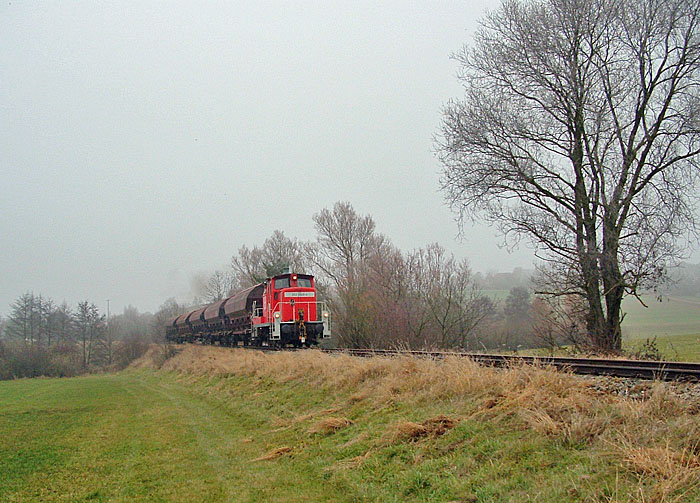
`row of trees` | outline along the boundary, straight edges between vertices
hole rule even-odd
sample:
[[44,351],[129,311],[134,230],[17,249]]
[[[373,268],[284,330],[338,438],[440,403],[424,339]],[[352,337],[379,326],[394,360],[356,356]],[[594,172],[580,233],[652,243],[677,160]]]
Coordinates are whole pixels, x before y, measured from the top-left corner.
[[0,378],[40,375],[73,375],[97,368],[122,367],[142,353],[155,334],[152,315],[139,313],[136,309],[130,306],[125,309],[123,314],[114,316],[107,320],[94,303],[87,301],[80,302],[75,309],[64,302],[57,304],[50,298],[40,294],[24,293],[12,305],[8,318],[0,321]]
[[[393,245],[387,237],[378,232],[371,216],[358,214],[348,202],[337,202],[332,209],[323,209],[313,217],[317,235],[313,242],[305,243],[276,230],[261,246],[243,246],[233,258],[229,269],[217,271],[204,281],[200,293],[207,303],[222,299],[237,289],[251,286],[288,269],[314,273],[321,296],[329,302],[334,316],[334,332],[337,344],[352,347],[416,347],[489,349],[539,345],[544,340],[564,340],[559,332],[541,339],[535,328],[535,320],[554,310],[533,303],[528,286],[513,287],[503,305],[484,293],[482,286],[530,283],[524,271],[515,271],[507,276],[474,274],[466,260],[458,260],[435,243],[409,252],[403,252]],[[175,315],[187,309],[170,300],[167,315]]]

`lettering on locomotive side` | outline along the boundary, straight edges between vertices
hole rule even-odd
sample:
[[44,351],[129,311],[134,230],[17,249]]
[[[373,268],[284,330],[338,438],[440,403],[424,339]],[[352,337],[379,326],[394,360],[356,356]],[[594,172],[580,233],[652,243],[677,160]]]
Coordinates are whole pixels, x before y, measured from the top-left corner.
[[286,292],[284,293],[285,297],[313,297],[315,296],[315,292]]

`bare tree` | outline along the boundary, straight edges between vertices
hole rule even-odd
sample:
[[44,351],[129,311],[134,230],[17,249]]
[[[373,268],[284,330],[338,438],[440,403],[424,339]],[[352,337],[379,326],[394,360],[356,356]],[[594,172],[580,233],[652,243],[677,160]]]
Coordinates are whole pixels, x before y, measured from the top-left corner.
[[304,245],[295,238],[287,238],[282,231],[277,230],[259,247],[255,246],[251,249],[244,245],[239,249],[238,254],[232,258],[231,263],[233,274],[233,282],[236,287],[247,287],[261,282],[268,278],[282,273],[288,269],[298,272],[305,272],[306,261],[305,260]]
[[54,329],[53,319],[56,308],[54,303],[50,298],[27,292],[19,297],[11,307],[12,310],[8,321],[7,334],[11,337],[18,339],[31,346],[35,344],[40,345],[46,343],[51,344]]
[[261,282],[267,277],[262,260],[262,249],[256,246],[251,249],[244,245],[238,250],[238,255],[233,257],[231,261],[231,266],[233,274],[238,285],[244,288]]
[[115,351],[115,344],[118,339],[122,331],[120,320],[118,317],[109,317],[111,318],[106,320],[103,330],[99,331],[99,336],[96,342],[96,353],[99,353],[102,363],[106,365],[110,365],[113,363]]
[[695,206],[697,193],[700,113],[698,70],[700,65],[700,0],[504,0],[500,8],[485,17],[473,45],[457,54],[466,96],[445,106],[443,125],[437,148],[444,167],[442,184],[449,203],[465,219],[477,212],[489,222],[497,224],[507,239],[525,237],[534,242],[538,256],[548,262],[555,271],[541,290],[554,295],[578,295],[586,305],[586,331],[594,346],[605,351],[621,349],[621,301],[626,294],[638,295],[641,288],[658,286],[666,271],[686,250],[687,239],[696,237]]
[[375,233],[375,223],[371,216],[359,216],[349,202],[336,202],[332,211],[326,208],[312,217],[317,231],[317,241],[311,249],[311,260],[338,288],[353,282],[369,259],[386,241],[384,237]]
[[187,312],[189,306],[183,304],[179,304],[175,299],[171,297],[166,300],[159,308],[153,316],[151,320],[150,334],[152,340],[160,342],[165,341],[165,333],[164,328],[167,322],[172,321],[175,317]]
[[531,313],[533,338],[537,345],[547,347],[553,352],[554,349],[563,345],[571,345],[580,350],[596,349],[589,346],[590,341],[586,336],[585,307],[580,296],[536,297],[532,304]]
[[229,295],[234,289],[234,279],[232,273],[228,271],[215,271],[209,278],[205,288],[204,295],[205,300],[209,303],[212,303],[223,299]]
[[422,302],[426,307],[432,323],[436,329],[431,340],[425,341],[443,348],[450,347],[466,347],[474,330],[482,321],[493,313],[493,302],[483,302],[483,295],[470,269],[466,260],[458,261],[437,244],[433,244],[416,252],[412,260],[414,264],[414,275],[421,282],[417,285],[416,296],[417,302]]
[[34,294],[27,292],[19,297],[11,306],[11,312],[8,319],[6,331],[6,335],[10,338],[22,341],[26,344],[32,344],[34,340],[33,314],[34,308]]
[[325,209],[313,216],[317,231],[317,240],[310,248],[310,261],[315,265],[317,273],[329,283],[338,343],[353,347],[464,347],[478,325],[493,312],[493,303],[484,298],[466,261],[458,261],[437,244],[410,253],[404,254],[382,235],[377,233],[374,221],[370,215],[360,216],[348,202],[338,202],[331,210]]
[[295,238],[288,238],[281,230],[275,230],[271,236],[265,241],[262,247],[262,255],[261,260],[265,273],[265,278],[270,277],[284,272],[288,269],[294,272],[304,272],[306,264],[304,249],[304,244],[300,242]]
[[105,315],[100,315],[97,307],[94,303],[90,304],[87,300],[78,304],[75,321],[80,344],[82,347],[82,365],[84,369],[91,365],[96,342],[102,337],[105,328]]
[[359,216],[349,202],[337,202],[332,210],[324,209],[313,217],[317,233],[317,241],[309,247],[309,261],[315,266],[317,278],[329,283],[336,330],[340,343],[352,347],[368,347],[386,344],[385,333],[377,333],[383,328],[376,325],[376,314],[377,306],[371,299],[372,278],[370,272],[369,263],[372,258],[388,252],[389,242],[382,236],[375,233],[375,224],[370,215]]
[[73,312],[70,306],[64,301],[55,310],[53,318],[53,326],[58,344],[66,343],[72,340],[75,335],[74,330],[75,326],[74,325],[75,321]]
[[430,326],[430,316],[427,306],[421,301],[419,293],[423,282],[418,270],[416,254],[405,254],[387,242],[369,259],[369,281],[366,288],[375,307],[375,331],[382,335],[375,338],[374,346],[384,345],[390,347],[419,348],[425,347]]
[[56,336],[55,332],[56,328],[56,317],[57,308],[54,302],[51,298],[43,298],[40,296],[41,301],[39,307],[39,311],[41,323],[41,327],[40,331],[45,342],[49,347],[56,342]]
[[[131,306],[126,307],[123,314],[111,317],[108,325],[94,303],[80,302],[75,314],[65,301],[57,306],[53,300],[40,294],[26,293],[18,298],[13,305],[10,318],[6,321],[0,317],[0,334],[7,338],[0,350],[0,378],[27,377],[42,375],[67,376],[102,366],[113,365],[125,366],[145,351],[149,338],[145,337],[149,332],[154,316],[149,313],[139,313],[137,309]],[[183,308],[176,305],[179,314]],[[159,323],[159,329],[162,330],[163,323]]]

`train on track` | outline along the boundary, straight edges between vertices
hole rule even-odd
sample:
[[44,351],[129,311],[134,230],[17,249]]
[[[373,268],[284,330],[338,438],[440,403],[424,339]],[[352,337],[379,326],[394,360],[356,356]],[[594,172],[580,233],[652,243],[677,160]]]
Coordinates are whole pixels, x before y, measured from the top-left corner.
[[236,293],[224,299],[173,318],[166,325],[166,341],[178,343],[189,343],[218,344],[224,346],[292,347],[310,347],[331,336],[331,314],[326,303],[318,300],[314,276],[306,274],[286,273],[268,279],[261,283]]

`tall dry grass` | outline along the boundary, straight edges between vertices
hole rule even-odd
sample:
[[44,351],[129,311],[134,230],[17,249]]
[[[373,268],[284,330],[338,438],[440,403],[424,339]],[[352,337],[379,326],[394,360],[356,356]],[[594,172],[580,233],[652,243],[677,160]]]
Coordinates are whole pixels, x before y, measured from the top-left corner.
[[[419,404],[446,401],[463,412],[464,418],[483,418],[497,421],[508,420],[568,445],[591,445],[602,455],[607,456],[638,477],[640,500],[671,501],[700,482],[700,421],[695,408],[678,397],[664,383],[654,383],[644,401],[602,394],[594,389],[590,380],[551,369],[519,366],[502,369],[483,367],[468,359],[448,358],[438,361],[408,357],[363,359],[342,355],[331,355],[316,351],[265,353],[257,351],[199,346],[188,346],[162,363],[155,349],[147,354],[134,366],[152,366],[193,376],[246,376],[280,381],[303,380],[312,386],[329,389],[346,398],[348,404],[365,400],[378,408],[397,400]],[[422,436],[428,426],[417,424],[407,436],[405,423],[403,429],[395,425],[389,432],[393,439]],[[319,431],[331,431],[319,424]],[[658,483],[649,485],[649,478]]]

